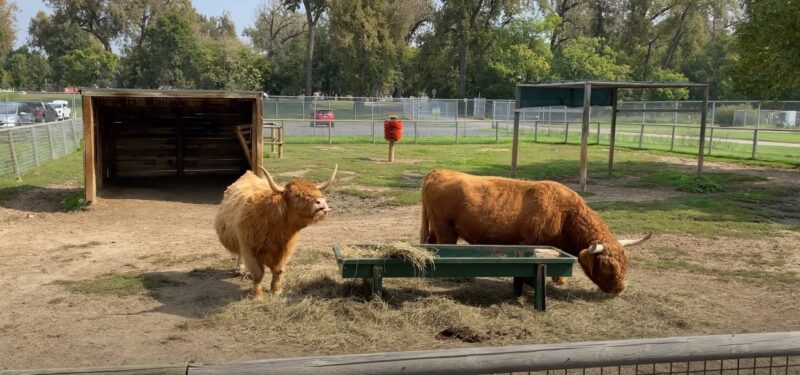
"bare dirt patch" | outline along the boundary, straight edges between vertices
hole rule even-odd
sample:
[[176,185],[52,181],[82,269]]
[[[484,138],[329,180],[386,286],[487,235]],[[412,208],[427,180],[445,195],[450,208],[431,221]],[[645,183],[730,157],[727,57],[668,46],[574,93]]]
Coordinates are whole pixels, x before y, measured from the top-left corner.
[[[626,291],[614,299],[599,292],[577,266],[566,286],[549,286],[548,313],[533,312],[530,295],[514,299],[510,279],[480,278],[470,281],[386,279],[386,301],[369,301],[360,282],[340,278],[331,247],[335,243],[417,241],[420,206],[389,207],[379,198],[361,198],[332,191],[328,196],[335,213],[328,219],[302,231],[297,253],[286,269],[286,295],[255,303],[246,299],[249,283],[233,275],[233,258],[219,245],[212,224],[221,191],[210,191],[201,199],[168,192],[148,193],[147,187],[110,192],[88,211],[69,213],[46,209],[58,206],[62,194],[30,191],[0,210],[0,291],[0,368],[64,367],[187,362],[220,362],[288,356],[573,341],[622,338],[800,329],[798,278],[800,257],[795,250],[800,234],[788,230],[775,237],[747,239],[703,238],[657,234],[648,244],[630,250],[632,264]],[[592,199],[660,199],[678,193],[649,189],[621,188],[600,183],[592,186]],[[123,294],[111,281],[126,275]],[[79,289],[90,284],[97,289]]]

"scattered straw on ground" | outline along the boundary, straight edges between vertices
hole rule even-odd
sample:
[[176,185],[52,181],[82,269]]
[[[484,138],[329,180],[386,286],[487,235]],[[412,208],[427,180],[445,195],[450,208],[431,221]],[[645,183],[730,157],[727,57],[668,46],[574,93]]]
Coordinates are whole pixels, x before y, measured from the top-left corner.
[[363,245],[346,245],[342,246],[342,256],[346,258],[391,258],[403,260],[412,263],[415,268],[420,271],[424,271],[427,265],[432,262],[435,257],[433,253],[426,249],[401,242],[397,242],[389,244]]

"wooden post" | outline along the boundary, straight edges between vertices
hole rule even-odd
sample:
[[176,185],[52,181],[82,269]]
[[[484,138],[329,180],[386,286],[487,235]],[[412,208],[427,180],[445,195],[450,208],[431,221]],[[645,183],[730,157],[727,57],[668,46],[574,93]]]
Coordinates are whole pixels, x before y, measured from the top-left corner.
[[538,143],[538,120],[536,120],[534,126],[534,142],[537,143]]
[[76,148],[78,143],[78,140],[74,124],[74,123],[70,118],[69,122],[72,136],[73,140],[73,148]]
[[587,82],[584,87],[583,118],[581,136],[580,165],[580,188],[581,192],[586,192],[588,164],[588,146],[589,124],[589,112],[591,105],[591,83]]
[[395,150],[395,141],[389,141],[388,161],[389,162],[394,162]]
[[372,143],[375,144],[376,144],[375,124],[375,123],[374,119],[372,119],[371,122],[371,131]]
[[62,124],[60,127],[60,131],[62,135],[64,146],[64,155],[68,154],[69,152],[69,146],[67,138],[67,134],[66,130]]
[[332,125],[330,121],[328,121],[328,144],[332,144]]
[[600,122],[597,122],[597,133],[596,144],[598,145],[600,144],[600,140],[601,126]]
[[88,205],[96,200],[96,181],[95,158],[95,143],[94,120],[94,116],[91,97],[85,96],[82,99],[82,105],[84,129],[84,166],[85,188],[85,200]]
[[520,113],[515,110],[514,115],[513,131],[512,138],[512,158],[511,173],[512,177],[516,177],[517,175],[518,152],[519,148],[519,141]]
[[416,118],[414,121],[414,144],[417,144],[418,131],[417,127],[417,125],[418,127]]
[[710,134],[708,148],[708,155],[711,155],[713,146],[714,134],[714,128],[713,125],[710,129]]
[[547,267],[546,264],[538,264],[535,282],[535,293],[534,306],[535,310],[540,311],[546,311],[546,271]]
[[13,171],[16,179],[20,181],[20,173],[18,163],[18,159],[16,155],[12,130],[7,131],[8,136],[9,148],[12,164]]
[[757,148],[758,140],[758,129],[755,129],[754,131],[753,142],[751,159],[755,159],[756,157]]
[[614,162],[614,152],[615,142],[616,128],[617,116],[618,94],[618,89],[613,87],[611,101],[612,99],[612,111],[611,124],[609,146],[608,173],[610,175],[612,174]]
[[671,138],[670,151],[671,153],[674,149],[675,134],[676,130],[676,126],[674,124],[672,127]]
[[567,144],[568,142],[569,124],[569,122],[565,123],[565,132],[564,143]]
[[31,139],[33,155],[34,163],[37,167],[40,164],[38,154],[38,150],[36,138],[35,133],[37,128],[35,127],[31,127]]
[[455,125],[455,143],[458,144],[459,144],[459,131],[457,115],[456,114]]
[[285,134],[285,131],[283,125],[279,130],[280,143],[278,149],[279,159],[283,159],[284,157]]
[[706,121],[708,106],[709,87],[705,85],[704,89],[703,100],[701,111],[701,124],[699,144],[698,159],[698,163],[697,170],[698,176],[702,176],[703,165],[704,159],[705,137],[706,127]]
[[270,131],[271,135],[270,140],[270,146],[271,152],[269,153],[274,153],[275,151],[275,144],[276,140],[275,135],[275,129],[274,127],[270,127]]
[[643,145],[643,136],[645,124],[641,124],[640,130],[640,134],[638,148],[641,149]]
[[53,160],[56,158],[55,151],[53,146],[53,142],[52,129],[50,124],[48,123],[46,126],[48,137],[48,142],[50,153],[51,159],[49,160]]
[[495,122],[495,143],[498,144],[499,142],[499,128]]

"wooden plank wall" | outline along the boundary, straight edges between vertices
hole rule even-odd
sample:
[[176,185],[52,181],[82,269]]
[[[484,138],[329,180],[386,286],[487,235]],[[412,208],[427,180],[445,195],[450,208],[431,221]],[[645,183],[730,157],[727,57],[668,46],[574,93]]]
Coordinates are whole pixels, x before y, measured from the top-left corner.
[[[99,125],[104,169],[103,178],[173,176],[214,173],[237,174],[249,168],[234,130],[237,125],[252,123],[252,100],[236,99],[172,99],[150,98],[95,98],[98,111],[104,115]],[[247,139],[249,145],[252,139]]]

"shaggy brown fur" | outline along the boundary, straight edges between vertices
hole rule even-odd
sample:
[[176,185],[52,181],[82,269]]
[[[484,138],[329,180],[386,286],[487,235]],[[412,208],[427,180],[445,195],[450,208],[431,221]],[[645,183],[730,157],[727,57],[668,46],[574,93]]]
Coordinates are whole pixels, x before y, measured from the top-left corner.
[[[271,188],[271,178],[266,171],[268,179],[261,178],[249,171],[226,189],[220,208],[215,220],[215,228],[223,246],[237,256],[237,270],[243,273],[245,265],[253,280],[253,298],[263,298],[263,291],[261,286],[266,266],[272,272],[271,291],[277,294],[282,293],[281,276],[289,259],[294,251],[299,231],[309,225],[323,219],[331,211],[319,187],[312,183],[301,180],[292,181],[282,188],[275,185],[276,189]],[[335,170],[333,175],[325,187],[331,183],[335,175]]]
[[[599,216],[589,208],[579,195],[564,185],[551,181],[523,181],[504,178],[475,176],[449,170],[433,170],[424,177],[422,188],[422,224],[420,238],[421,243],[456,243],[459,237],[472,244],[521,244],[554,246],[578,257],[581,265],[587,276],[605,292],[615,294],[623,290],[628,261],[623,245],[617,241]],[[605,250],[593,255],[589,248],[596,244],[602,244]]]

